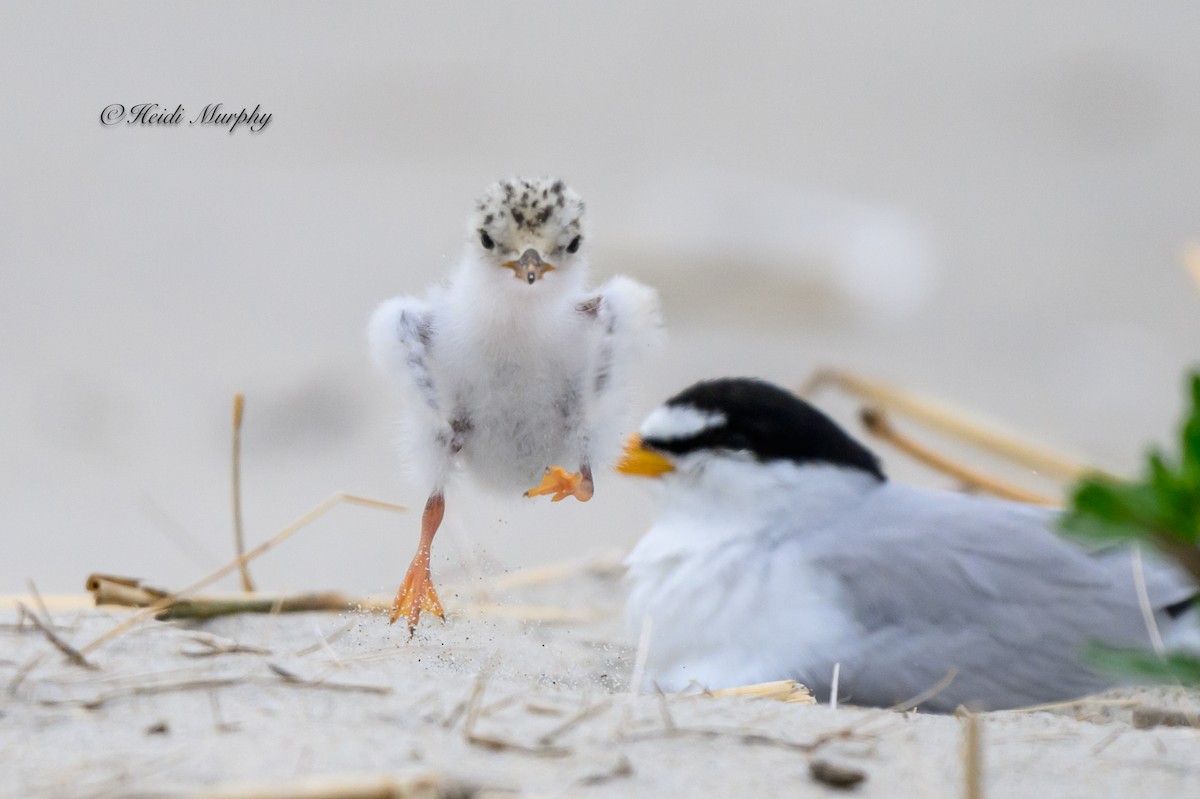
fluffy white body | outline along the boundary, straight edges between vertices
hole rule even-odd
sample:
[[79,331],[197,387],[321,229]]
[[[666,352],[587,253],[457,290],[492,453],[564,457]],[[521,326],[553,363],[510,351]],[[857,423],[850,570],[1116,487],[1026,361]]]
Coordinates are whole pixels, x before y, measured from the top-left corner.
[[[626,373],[641,351],[653,348],[661,334],[655,292],[621,276],[588,293],[584,269],[552,285],[553,273],[542,280],[547,285],[530,287],[503,275],[489,275],[477,264],[463,263],[445,284],[434,287],[424,299],[397,297],[382,304],[372,317],[370,336],[376,360],[397,377],[406,394],[403,405],[403,449],[418,481],[430,486],[444,484],[458,463],[480,484],[504,492],[533,487],[550,464],[612,463],[619,451],[627,406]],[[408,326],[424,327],[429,331],[424,369],[430,383],[423,385],[422,369],[395,331]],[[579,311],[578,307],[598,299],[605,310],[594,314]],[[426,400],[430,385],[436,393],[436,405]],[[602,372],[608,385],[596,386]]]
[[[1073,698],[1110,686],[1110,681],[1087,668],[1083,652],[1090,641],[1147,649],[1151,642],[1140,606],[1128,550],[1088,553],[1053,534],[1057,514],[1045,509],[886,482],[857,469],[820,463],[754,459],[749,453],[701,449],[670,457],[675,470],[661,476],[660,508],[655,522],[628,557],[628,627],[635,636],[647,617],[653,621],[645,680],[666,690],[728,687],[793,677],[828,698],[834,665],[840,663],[840,698],[849,703],[886,706],[910,699],[953,674],[950,684],[921,706],[946,712],[965,702],[995,709]],[[1183,574],[1146,554],[1144,569],[1150,606],[1166,637],[1195,635],[1193,610],[1176,619],[1167,609],[1197,593]],[[673,430],[695,418],[693,409],[668,419],[648,419],[642,435]]]

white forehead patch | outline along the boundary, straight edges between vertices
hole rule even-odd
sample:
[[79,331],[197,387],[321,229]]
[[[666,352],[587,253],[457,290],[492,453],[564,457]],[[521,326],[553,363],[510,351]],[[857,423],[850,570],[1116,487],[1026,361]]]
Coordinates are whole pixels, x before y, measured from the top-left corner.
[[684,439],[713,428],[723,426],[726,422],[726,416],[718,411],[704,411],[689,405],[663,405],[652,411],[646,418],[639,431],[642,437],[664,440]]

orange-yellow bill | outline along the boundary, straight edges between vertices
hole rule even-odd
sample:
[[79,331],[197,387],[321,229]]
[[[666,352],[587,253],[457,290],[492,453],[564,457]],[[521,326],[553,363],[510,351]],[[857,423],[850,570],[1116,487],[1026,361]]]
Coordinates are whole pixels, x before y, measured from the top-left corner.
[[623,474],[636,476],[657,477],[674,470],[674,466],[668,458],[661,454],[645,448],[640,437],[635,434],[630,437],[626,444],[623,455],[616,465],[616,471]]
[[535,263],[526,265],[519,261],[514,261],[504,262],[502,266],[512,269],[516,278],[526,280],[530,285],[543,278],[546,272],[553,271],[556,267],[551,264],[543,262],[539,260]]

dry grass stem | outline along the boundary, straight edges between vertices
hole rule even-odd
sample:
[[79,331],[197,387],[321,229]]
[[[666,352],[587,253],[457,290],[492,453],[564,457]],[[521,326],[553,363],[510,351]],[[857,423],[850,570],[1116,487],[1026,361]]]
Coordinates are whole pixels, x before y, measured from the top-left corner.
[[1090,754],[1094,756],[1100,753],[1113,743],[1126,731],[1125,727],[1121,726],[1116,728],[1090,749]]
[[42,699],[39,703],[45,706],[77,706],[89,710],[95,710],[112,701],[135,696],[147,696],[201,690],[212,690],[229,687],[250,685],[277,686],[283,685],[298,688],[384,695],[391,693],[391,688],[387,686],[365,685],[304,679],[288,671],[269,664],[279,679],[265,680],[245,676],[206,678],[169,682],[156,682],[126,685],[111,689],[88,699]]
[[287,669],[275,663],[267,663],[268,668],[286,683],[292,685],[341,691],[386,695],[391,693],[392,689],[388,686],[336,682],[332,682],[321,679],[310,679],[302,677]]
[[266,648],[242,644],[238,642],[206,633],[197,632],[191,636],[191,640],[199,646],[195,648],[181,647],[180,654],[186,657],[204,657],[228,654],[245,654],[268,655],[273,652]]
[[135,578],[97,573],[93,573],[86,579],[85,588],[92,595],[95,605],[116,605],[134,607],[146,607],[166,598],[168,593],[162,590],[142,585],[141,581]]
[[18,690],[30,672],[44,661],[46,654],[39,654],[23,665],[17,672],[7,686],[7,694],[11,697],[15,697]]
[[1087,474],[1108,476],[1094,468],[1009,433],[999,431],[996,425],[983,422],[954,407],[854,373],[833,369],[823,369],[815,372],[798,391],[804,397],[826,386],[834,386],[869,403],[906,416],[927,426],[982,449],[993,452],[1009,460],[1048,475],[1072,482]]
[[742,729],[676,727],[669,730],[664,728],[629,734],[620,736],[620,740],[629,743],[679,737],[694,737],[704,739],[730,739],[745,745],[760,746],[769,746],[804,753],[810,753],[832,741],[850,737],[854,734],[849,727],[825,734],[810,742],[799,742]]
[[87,660],[80,652],[57,635],[49,623],[45,622],[29,609],[18,603],[18,607],[28,620],[40,630],[50,643],[67,657],[68,661],[77,666],[93,670],[97,668],[94,664]]
[[1135,707],[1142,704],[1142,700],[1133,698],[1123,699],[1093,698],[1086,698],[1057,702],[1046,703],[997,711],[993,713],[1025,713],[1040,712],[1073,708],[1077,709],[1090,706],[1100,706],[1108,708]]
[[[212,595],[187,598],[179,598],[183,591],[173,595],[160,590],[142,586],[138,579],[110,575],[92,574],[86,582],[96,605],[112,605],[142,608],[159,607],[155,617],[159,620],[188,619],[204,619],[243,613],[270,614],[319,611],[345,611],[384,612],[390,609],[392,602],[374,598],[353,598],[336,592],[289,595],[253,594]],[[609,615],[604,609],[467,603],[452,610],[454,614],[537,623],[583,623],[597,621]]]
[[601,785],[616,779],[626,778],[634,775],[633,765],[625,755],[621,754],[611,768],[600,772],[591,774],[580,779],[579,784],[587,786]]
[[89,576],[87,586],[95,599],[96,606],[106,604],[146,608],[170,601],[156,615],[157,620],[186,619],[206,619],[220,616],[244,613],[266,614],[287,612],[326,611],[342,611],[356,609],[361,603],[338,593],[312,593],[287,596],[258,594],[248,595],[221,595],[180,599],[160,590],[143,587],[137,579],[94,574]]
[[893,706],[888,710],[902,712],[915,708],[939,694],[949,686],[957,676],[957,669],[951,668],[942,679],[926,690],[905,701]]
[[241,451],[241,432],[244,413],[244,405],[245,399],[243,393],[236,393],[233,400],[233,407],[231,451],[232,506],[235,546],[235,554],[240,561],[239,566],[243,590],[247,592],[253,592],[255,588],[248,569],[248,565],[245,558],[241,494],[241,471],[240,467]]
[[671,713],[667,697],[661,688],[656,682],[655,684],[655,690],[663,726],[663,728],[669,731],[676,729],[677,726],[672,713]]
[[[476,724],[481,715],[481,701],[491,674],[491,667],[487,666],[477,677],[465,706],[465,720],[463,726],[463,738],[469,744],[494,751],[507,751],[543,757],[562,757],[572,755],[572,750],[547,744],[538,743],[532,746],[496,736],[476,732]],[[454,725],[449,719],[444,726],[449,727]],[[452,718],[457,717],[458,709],[452,714]]]
[[336,656],[330,647],[331,644],[339,639],[355,627],[355,621],[350,621],[337,630],[327,635],[320,637],[316,643],[308,647],[296,651],[292,654],[297,657],[303,657],[325,649],[330,655]]
[[964,739],[963,748],[964,770],[964,796],[968,799],[983,799],[983,777],[981,721],[978,714],[967,711],[964,715]]
[[1002,498],[1031,504],[1058,507],[1060,503],[1048,497],[986,474],[957,462],[899,432],[892,426],[885,413],[880,408],[868,407],[859,412],[864,426],[872,435],[889,444],[911,458],[936,471],[951,477],[967,488],[984,492]]
[[733,696],[769,699],[786,703],[807,704],[815,704],[815,698],[807,687],[793,680],[777,681],[723,689],[707,692],[703,695],[714,697],[726,697]]
[[262,555],[340,503],[356,504],[379,509],[398,511],[406,510],[403,506],[339,492],[319,504],[290,525],[262,544],[182,590],[159,600],[108,631],[84,647],[81,651],[85,654],[107,643],[135,626],[149,616],[164,609],[177,600],[199,590],[228,575],[242,564]]
[[609,708],[611,703],[606,700],[584,708],[572,716],[539,737],[538,744],[542,746],[551,745],[560,737],[583,722],[601,714]]
[[192,619],[208,619],[220,616],[245,613],[270,614],[321,611],[342,611],[354,609],[357,603],[340,593],[315,593],[291,596],[268,596],[258,595],[243,597],[200,597],[178,600],[156,614],[155,618],[159,620]]
[[223,799],[470,799],[479,795],[479,788],[437,775],[427,775],[415,777],[399,777],[387,775],[354,775],[326,776],[308,777],[291,780],[236,784],[209,788],[193,795],[197,799]]

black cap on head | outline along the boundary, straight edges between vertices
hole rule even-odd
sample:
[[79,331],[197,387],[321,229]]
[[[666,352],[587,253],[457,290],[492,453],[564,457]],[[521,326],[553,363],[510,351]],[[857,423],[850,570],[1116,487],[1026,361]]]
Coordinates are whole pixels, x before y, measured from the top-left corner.
[[675,395],[665,403],[667,408],[689,408],[710,416],[715,420],[698,431],[675,435],[656,436],[652,430],[647,430],[642,442],[647,448],[680,455],[707,449],[749,452],[759,461],[788,460],[798,463],[821,463],[858,469],[884,481],[884,475],[876,457],[829,418],[792,393],[762,380],[747,378],[724,378],[700,382]]

